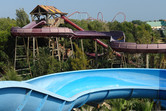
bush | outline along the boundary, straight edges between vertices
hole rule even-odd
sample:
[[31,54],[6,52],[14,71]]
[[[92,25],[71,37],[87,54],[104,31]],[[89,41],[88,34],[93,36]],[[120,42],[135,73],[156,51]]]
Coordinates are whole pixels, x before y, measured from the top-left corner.
[[21,81],[22,79],[22,77],[18,75],[18,74],[14,69],[13,67],[10,67],[5,69],[5,74],[2,78],[2,80],[8,80]]

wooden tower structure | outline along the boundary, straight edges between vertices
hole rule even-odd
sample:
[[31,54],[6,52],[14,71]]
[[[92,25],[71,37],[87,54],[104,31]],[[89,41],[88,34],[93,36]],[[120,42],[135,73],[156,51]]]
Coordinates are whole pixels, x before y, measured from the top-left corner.
[[48,26],[52,26],[57,27],[62,23],[62,24],[64,23],[64,19],[63,19],[60,17],[68,14],[63,12],[62,12],[58,9],[53,6],[51,6],[39,5],[35,7],[30,13],[32,21],[36,20],[40,21],[41,20],[46,20]]
[[[33,64],[35,64],[36,59],[37,61],[37,56],[39,56],[38,41],[37,42],[38,37],[26,37],[24,38],[16,37],[15,46],[15,54],[14,67],[15,71],[16,71],[21,75],[25,75],[29,74],[32,75],[30,67],[30,50],[32,49],[33,60]],[[63,19],[60,17],[68,14],[62,12],[58,9],[53,6],[37,5],[30,13],[32,21],[33,22],[37,23],[36,24],[43,20],[46,21],[46,24],[41,26],[36,27],[38,28],[47,27],[57,27],[61,24],[64,24],[64,19]],[[61,60],[60,50],[61,50],[59,46],[59,38],[55,37],[49,37],[49,47],[50,47],[52,51],[52,55],[54,58],[54,56],[58,57],[59,61]],[[26,61],[28,65],[23,67],[19,67],[18,69],[19,64],[17,63],[22,62],[24,65]],[[20,55],[19,51],[22,50],[23,54]],[[19,73],[19,72],[23,72],[24,73]]]
[[[57,7],[51,6],[41,5],[37,5],[30,13],[32,21],[40,21],[45,20],[46,22],[46,26],[43,27],[59,27],[60,24],[64,24],[64,19],[63,19],[60,17],[68,14],[66,13],[65,13],[56,8]],[[49,37],[49,48],[53,49],[52,50],[52,54],[53,58],[54,56],[58,57],[59,62],[61,59],[60,50],[62,49],[58,46],[60,45],[59,42],[59,38],[55,37]],[[34,52],[33,56],[35,54]]]

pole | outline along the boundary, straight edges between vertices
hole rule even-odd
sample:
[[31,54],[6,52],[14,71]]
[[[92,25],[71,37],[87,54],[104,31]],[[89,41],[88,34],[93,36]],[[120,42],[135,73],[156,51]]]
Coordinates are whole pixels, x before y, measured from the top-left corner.
[[84,57],[84,51],[83,40],[81,38],[81,46],[83,54],[83,59]]
[[59,43],[59,39],[60,38],[56,37],[57,48],[58,52],[58,58],[60,62],[61,60],[61,58],[60,55],[61,57],[60,52]]
[[72,40],[72,38],[70,38],[70,40],[72,51],[73,56],[71,57],[74,57],[74,50]]
[[30,38],[28,36],[27,40],[28,38],[27,43],[27,63],[29,60],[29,40]]
[[95,52],[96,64],[96,68],[98,67],[97,60],[98,62],[98,58],[97,45],[97,41],[95,41]]
[[149,54],[146,54],[146,68],[149,68]]
[[54,57],[54,53],[55,49],[54,46],[55,48],[55,42],[53,37],[52,42],[52,57]]
[[37,38],[35,39],[36,43],[36,49],[37,55],[39,58],[39,50]]
[[35,52],[35,37],[33,37],[33,64],[35,64],[35,57],[36,59]]
[[15,43],[15,53],[14,66],[14,70],[16,70],[16,62],[17,50],[17,38],[16,36]]

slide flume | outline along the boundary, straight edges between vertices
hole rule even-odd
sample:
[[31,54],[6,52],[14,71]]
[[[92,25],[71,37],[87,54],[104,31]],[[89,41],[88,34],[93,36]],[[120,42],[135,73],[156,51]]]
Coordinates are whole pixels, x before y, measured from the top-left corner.
[[155,99],[166,100],[166,70],[162,69],[97,69],[93,70],[88,70],[67,72],[52,74],[39,77],[29,80],[20,82],[12,81],[4,81],[0,82],[0,111],[59,111],[69,111],[73,108],[81,107],[83,104],[90,103],[99,103],[105,100],[105,99],[122,98],[128,99],[133,98],[150,98]]
[[[81,31],[84,31],[84,29],[80,27],[76,24],[68,19],[67,17],[63,16],[62,17],[65,21],[66,22],[68,23],[77,29]],[[108,48],[108,45],[96,38],[93,40],[98,41],[96,42],[105,48]]]
[[[73,31],[72,29],[61,27],[41,27],[47,22],[43,21],[39,21],[41,22],[33,22],[27,25],[22,28],[14,27],[11,30],[11,34],[16,37],[18,36],[23,37],[38,37],[36,38],[45,37],[43,38],[56,37],[72,38],[87,39],[91,39],[95,40],[101,45],[106,48],[109,47],[101,41],[97,40],[100,39],[110,39],[110,47],[114,50],[118,52],[122,52],[137,53],[166,53],[166,44],[140,44],[125,42],[125,36],[123,32],[121,31],[100,32],[92,31]],[[84,30],[72,22],[67,19],[64,19],[67,21],[68,20],[69,23],[77,28],[77,29],[82,30]]]

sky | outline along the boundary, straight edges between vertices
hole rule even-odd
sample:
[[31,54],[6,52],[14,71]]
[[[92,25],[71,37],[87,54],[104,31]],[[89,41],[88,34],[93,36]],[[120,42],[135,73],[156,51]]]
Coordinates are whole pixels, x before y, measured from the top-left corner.
[[[146,21],[153,20],[166,19],[166,0],[0,0],[1,1],[0,6],[0,17],[5,17],[16,18],[16,9],[23,8],[29,16],[29,13],[38,5],[45,5],[54,6],[63,12],[70,14],[76,11],[83,12],[88,12],[91,17],[96,18],[97,18],[97,16],[98,12],[102,12],[105,21],[111,21],[118,12],[122,12],[125,13],[126,17],[126,21],[139,20]],[[121,22],[124,20],[124,16],[120,13],[116,18],[117,21]],[[78,14],[71,17],[77,19],[85,18],[88,17],[84,14],[85,15],[78,15]]]

